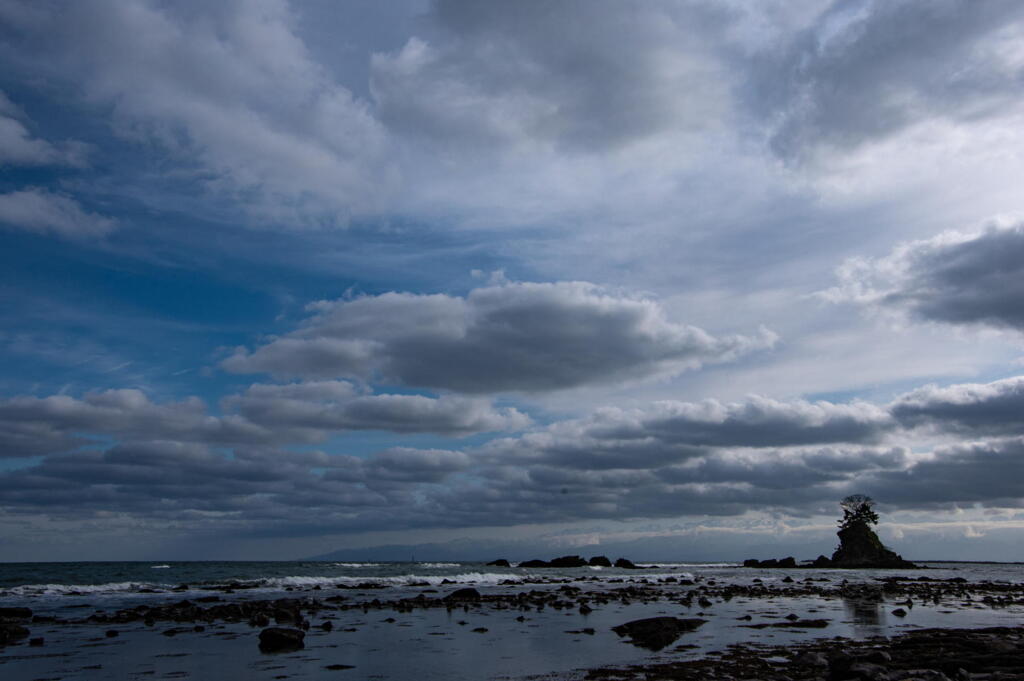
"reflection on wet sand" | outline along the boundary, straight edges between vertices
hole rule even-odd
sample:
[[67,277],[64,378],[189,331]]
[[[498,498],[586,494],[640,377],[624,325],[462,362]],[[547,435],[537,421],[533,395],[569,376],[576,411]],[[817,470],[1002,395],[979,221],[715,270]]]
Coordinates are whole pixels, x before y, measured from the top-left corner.
[[855,635],[859,638],[865,638],[884,635],[886,631],[886,614],[883,608],[883,601],[869,596],[861,596],[857,597],[843,598],[843,605],[848,617],[853,625]]

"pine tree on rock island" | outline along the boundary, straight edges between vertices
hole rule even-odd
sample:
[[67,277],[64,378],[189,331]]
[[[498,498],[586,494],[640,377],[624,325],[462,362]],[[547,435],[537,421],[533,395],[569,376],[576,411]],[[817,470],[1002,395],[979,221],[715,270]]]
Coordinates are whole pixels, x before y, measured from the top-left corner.
[[838,522],[841,529],[846,529],[858,524],[870,524],[877,525],[879,521],[879,515],[872,510],[875,502],[871,497],[859,494],[846,496],[840,503],[845,515]]

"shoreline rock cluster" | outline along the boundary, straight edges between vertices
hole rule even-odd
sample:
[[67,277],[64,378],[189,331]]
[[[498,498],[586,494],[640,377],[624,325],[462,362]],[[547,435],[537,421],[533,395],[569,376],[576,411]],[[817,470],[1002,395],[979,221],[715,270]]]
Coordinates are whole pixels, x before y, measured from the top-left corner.
[[[529,560],[518,563],[515,567],[522,568],[556,568],[609,567],[633,570],[645,569],[638,566],[628,559],[620,557],[613,563],[605,556],[593,556],[589,560],[576,555],[567,555],[547,561],[538,559]],[[513,567],[507,559],[498,559],[485,564],[489,566],[504,567]]]

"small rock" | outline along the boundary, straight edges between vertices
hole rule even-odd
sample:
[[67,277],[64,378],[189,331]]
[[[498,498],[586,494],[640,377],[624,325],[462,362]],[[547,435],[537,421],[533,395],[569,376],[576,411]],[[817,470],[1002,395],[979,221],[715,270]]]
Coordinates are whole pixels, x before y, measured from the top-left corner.
[[868,681],[873,681],[880,678],[887,672],[886,668],[880,665],[867,662],[861,662],[851,665],[846,674]]
[[481,600],[481,595],[475,588],[461,588],[445,596],[443,600],[447,603],[472,601],[475,602]]
[[261,651],[267,653],[296,651],[304,648],[304,638],[305,634],[302,630],[277,627],[272,627],[259,632],[259,647]]
[[794,658],[794,663],[804,666],[815,667],[828,667],[829,663],[828,659],[824,654],[817,652],[809,652]]
[[683,619],[667,616],[663,616],[631,621],[611,629],[619,636],[629,636],[634,645],[652,650],[659,650],[673,642],[684,632],[695,630],[707,621],[702,619]]

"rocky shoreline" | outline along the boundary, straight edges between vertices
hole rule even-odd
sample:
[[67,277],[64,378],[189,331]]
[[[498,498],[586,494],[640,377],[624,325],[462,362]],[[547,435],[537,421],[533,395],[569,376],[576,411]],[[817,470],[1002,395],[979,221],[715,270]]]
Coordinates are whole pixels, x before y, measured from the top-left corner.
[[[774,681],[1008,681],[1024,679],[1024,627],[996,627],[981,629],[927,629],[908,632],[891,639],[871,639],[863,641],[833,639],[785,647],[741,645],[699,659],[590,669],[581,677],[587,681],[629,681],[636,679],[651,681],[686,679],[692,681],[729,681],[747,679]],[[536,679],[579,679],[579,675],[567,676],[547,675]]]
[[[755,578],[743,583],[701,577],[647,575],[642,572],[627,576],[536,577],[481,590],[456,583],[415,587],[398,592],[372,582],[351,586],[296,588],[283,598],[260,599],[233,582],[208,588],[206,595],[104,610],[83,603],[80,616],[56,617],[21,607],[0,608],[0,651],[24,647],[45,649],[52,644],[45,634],[81,627],[90,641],[130,636],[181,638],[228,635],[246,642],[253,655],[304,649],[311,634],[320,646],[331,637],[426,613],[439,612],[469,636],[510,629],[497,620],[527,626],[547,615],[574,616],[589,624],[552,630],[552,634],[587,638],[615,633],[621,644],[687,658],[651,664],[597,667],[586,672],[586,679],[687,678],[723,680],[753,678],[795,681],[803,679],[886,681],[919,678],[929,681],[997,681],[1019,673],[999,650],[1019,652],[1022,630],[1014,628],[975,630],[943,629],[955,633],[922,637],[911,631],[891,641],[832,639],[775,649],[753,645],[733,646],[699,659],[690,659],[691,640],[714,623],[731,630],[806,631],[808,637],[824,635],[832,621],[826,611],[792,604],[837,600],[888,612],[891,617],[902,619],[917,606],[995,610],[1024,607],[1024,583],[987,581],[971,582],[963,578],[888,575],[854,583],[831,571],[812,576],[799,572],[770,580]],[[618,612],[633,612],[641,605],[659,616],[608,621]],[[956,655],[943,657],[926,646],[941,639]],[[764,605],[788,604],[799,612],[769,614]],[[922,669],[932,670],[918,677],[904,672]],[[491,623],[481,627],[482,617],[490,617]],[[743,604],[737,617],[733,602]]]

